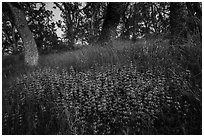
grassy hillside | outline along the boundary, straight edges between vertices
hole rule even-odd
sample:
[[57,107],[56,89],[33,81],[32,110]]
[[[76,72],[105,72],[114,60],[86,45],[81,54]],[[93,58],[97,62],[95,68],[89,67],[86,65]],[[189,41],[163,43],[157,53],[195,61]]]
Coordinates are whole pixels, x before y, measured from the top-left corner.
[[9,78],[15,80],[9,88],[3,87],[3,113],[2,122],[3,134],[201,134],[202,117],[201,112],[201,86],[202,66],[200,62],[202,53],[198,45],[191,43],[185,45],[169,46],[168,41],[160,40],[153,40],[134,43],[127,41],[114,41],[112,47],[101,47],[94,45],[83,48],[75,51],[41,56],[39,67],[32,69],[19,68],[21,75],[17,74]]

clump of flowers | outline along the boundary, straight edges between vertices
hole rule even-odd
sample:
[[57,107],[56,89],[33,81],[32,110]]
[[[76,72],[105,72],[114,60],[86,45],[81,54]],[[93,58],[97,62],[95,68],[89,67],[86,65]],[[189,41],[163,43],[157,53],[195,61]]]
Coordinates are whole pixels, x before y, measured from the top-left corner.
[[[137,71],[137,67],[132,63],[129,65],[120,67],[118,66],[110,66],[104,67],[99,70],[89,70],[85,72],[76,72],[72,66],[69,71],[64,70],[52,69],[48,67],[35,70],[31,74],[24,75],[17,79],[16,84],[10,87],[7,95],[3,98],[5,103],[3,115],[3,134],[160,134],[169,133],[171,127],[172,134],[185,134],[191,130],[188,125],[190,118],[198,118],[192,113],[198,110],[187,100],[183,99],[183,91],[192,92],[188,80],[188,72],[185,72],[177,74],[171,71],[167,74],[166,70],[156,74],[151,69],[143,73]],[[176,124],[176,128],[171,126]]]

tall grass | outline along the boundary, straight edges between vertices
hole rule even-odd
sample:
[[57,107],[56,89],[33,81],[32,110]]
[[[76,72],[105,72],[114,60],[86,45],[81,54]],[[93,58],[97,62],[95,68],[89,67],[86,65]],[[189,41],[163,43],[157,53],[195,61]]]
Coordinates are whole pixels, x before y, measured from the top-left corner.
[[149,42],[133,43],[121,41],[114,41],[113,47],[87,47],[76,51],[59,54],[49,55],[41,58],[41,66],[18,77],[15,83],[8,89],[3,97],[3,134],[201,134],[201,91],[200,87],[194,86],[192,82],[193,73],[178,60],[186,55],[178,54],[178,50],[170,46],[167,41],[158,41],[154,40]]
[[60,54],[54,54],[46,56],[43,56],[41,61],[43,66],[45,65],[52,66],[64,67],[69,69],[72,65],[75,69],[81,70],[85,70],[83,69],[94,67],[94,65],[103,65],[110,64],[114,65],[118,64],[122,65],[123,64],[127,64],[131,61],[129,57],[130,52],[132,52],[133,55],[134,53],[133,49],[139,45],[137,45],[133,46],[133,43],[127,42],[116,42],[115,41],[114,46],[106,47],[100,47],[96,45],[91,45],[76,51],[62,53]]

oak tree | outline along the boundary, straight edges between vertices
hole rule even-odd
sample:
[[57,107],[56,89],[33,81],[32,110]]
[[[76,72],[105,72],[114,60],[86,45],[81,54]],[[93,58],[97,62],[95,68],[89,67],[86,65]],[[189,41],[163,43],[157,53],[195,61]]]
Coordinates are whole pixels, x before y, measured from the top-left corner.
[[35,42],[33,35],[28,26],[26,19],[25,14],[21,7],[18,3],[12,3],[8,2],[10,3],[5,3],[6,6],[8,6],[8,8],[10,11],[12,19],[16,27],[18,32],[22,39],[24,46],[24,60],[25,64],[26,64],[30,66],[36,66],[38,63],[38,59],[39,57],[36,43]]

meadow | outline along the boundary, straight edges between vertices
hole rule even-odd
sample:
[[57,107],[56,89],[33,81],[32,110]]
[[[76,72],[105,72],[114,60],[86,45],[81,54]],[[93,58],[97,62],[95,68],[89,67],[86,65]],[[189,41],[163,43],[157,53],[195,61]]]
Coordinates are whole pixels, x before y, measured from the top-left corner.
[[146,134],[150,135],[159,134],[202,134],[202,52],[200,43],[190,42],[183,45],[178,45],[174,46],[170,45],[168,40],[158,39],[147,40],[134,43],[129,41],[113,41],[112,46],[102,47],[95,45],[90,45],[74,51],[44,55],[40,56],[39,66],[35,68],[27,68],[17,59],[3,69],[2,112],[2,134],[56,134],[60,135],[69,134],[89,134],[93,135],[110,134]]

